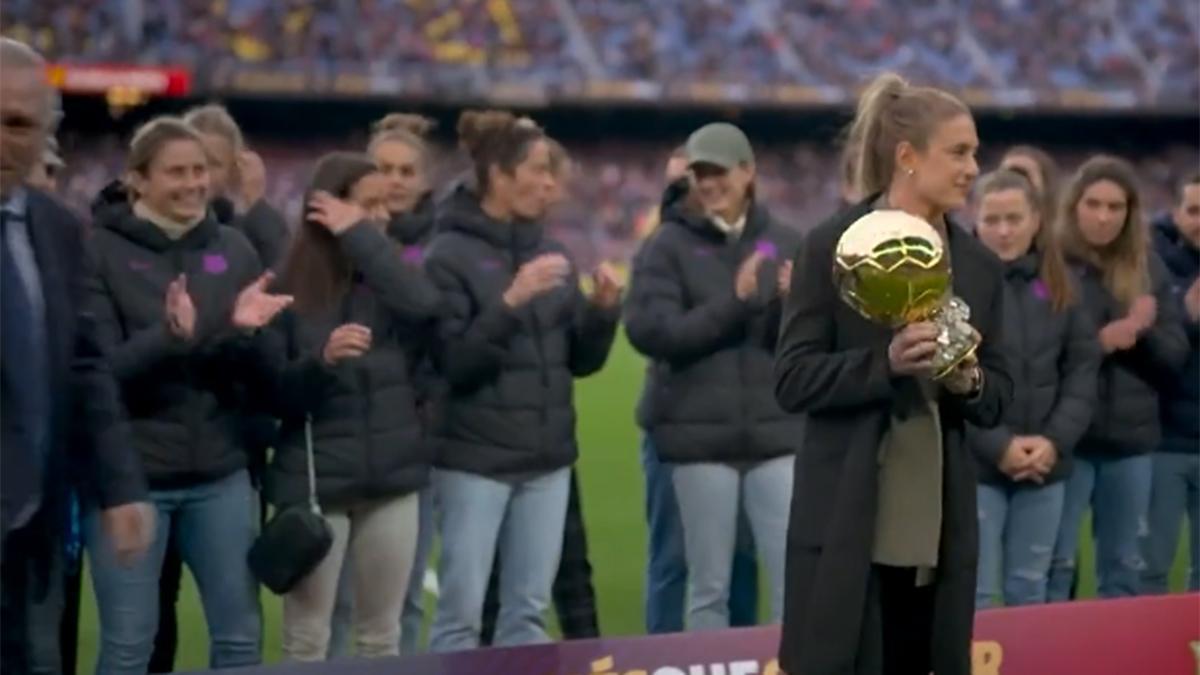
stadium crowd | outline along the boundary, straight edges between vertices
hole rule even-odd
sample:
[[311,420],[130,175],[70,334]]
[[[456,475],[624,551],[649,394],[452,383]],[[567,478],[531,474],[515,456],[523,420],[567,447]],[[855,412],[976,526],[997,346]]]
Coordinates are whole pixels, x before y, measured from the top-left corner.
[[[1200,17],[1195,4],[1156,0],[1135,3],[1015,0],[979,4],[932,0],[898,3],[879,0],[754,0],[746,12],[718,0],[648,2],[640,0],[495,0],[376,0],[342,1],[191,0],[163,3],[140,0],[85,0],[63,3],[10,0],[0,18],[3,33],[32,43],[55,60],[189,65],[205,72],[244,65],[265,65],[289,71],[364,71],[404,78],[409,92],[427,86],[468,83],[572,85],[584,80],[678,83],[801,84],[849,89],[880,69],[894,69],[949,86],[1034,93],[1127,91],[1121,105],[1187,105],[1200,96],[1200,85],[1194,75],[1200,63]],[[898,40],[899,34],[928,36],[920,42]]]
[[[1191,147],[1132,163],[1105,155],[1055,157],[1029,146],[978,157],[974,121],[956,96],[882,75],[866,90],[844,149],[807,144],[757,149],[738,126],[711,122],[670,146],[562,145],[534,120],[501,110],[464,111],[452,147],[435,147],[425,117],[389,114],[358,148],[336,139],[286,147],[255,143],[218,104],[149,120],[129,139],[80,143],[62,158],[51,143],[43,61],[25,45],[5,38],[1,50],[4,421],[4,668],[56,672],[72,658],[71,606],[85,555],[100,614],[99,674],[160,672],[172,662],[180,568],[197,578],[215,669],[255,665],[262,659],[261,584],[283,597],[283,654],[296,662],[540,643],[550,639],[545,613],[553,603],[566,639],[600,635],[577,487],[574,383],[603,369],[620,325],[649,365],[638,410],[649,524],[647,631],[710,630],[754,623],[760,581],[771,620],[784,622],[783,664],[791,671],[847,641],[816,644],[803,615],[825,612],[814,580],[864,595],[877,586],[885,672],[923,673],[968,656],[972,609],[1069,600],[1078,573],[1076,543],[1091,508],[1101,597],[1162,592],[1185,514],[1194,533],[1200,513],[1194,475],[1200,467],[1200,184]],[[233,59],[359,59],[383,34],[334,32],[331,25],[392,4],[231,1],[161,7],[147,3],[15,4],[34,42],[54,54],[121,55],[156,21],[184,21],[202,51]],[[831,275],[834,226],[888,208],[923,216],[956,259],[956,292],[971,293],[981,350],[935,380],[931,362],[940,334],[924,321],[891,333],[839,309]],[[720,21],[732,46],[760,38],[714,3],[670,3],[630,25],[589,2],[575,7],[592,36],[631,29],[600,51],[606,67],[661,77],[719,75],[721,48],[661,56]],[[541,68],[540,52],[563,54],[566,33],[515,28],[545,21],[562,3],[508,0],[449,19],[460,3],[411,1],[402,9],[466,32],[453,59],[432,39],[411,58],[472,61],[471,48],[512,42],[515,67]],[[909,65],[932,78],[970,85],[954,13],[931,1],[912,14],[912,30],[942,31]],[[419,590],[435,539],[440,592],[428,646],[416,644]],[[852,566],[813,563],[824,537],[828,521],[846,525],[827,549],[854,543]],[[917,486],[922,500],[911,520],[864,512],[861,504],[904,503]],[[848,73],[895,50],[865,40],[861,58],[822,66]],[[862,1],[812,3],[809,14],[891,11]],[[935,623],[957,628],[924,654],[900,633],[926,639]],[[294,25],[296,42],[262,48],[254,40]],[[52,424],[77,406],[83,411],[70,439]],[[40,270],[51,256],[46,231],[58,237],[62,269]],[[741,66],[772,73],[762,43]],[[1198,540],[1191,537],[1189,589],[1197,590]],[[44,340],[55,316],[71,330]],[[958,610],[933,607],[940,587]],[[151,42],[165,54],[179,47],[173,37]],[[1042,11],[1013,0],[1004,11]]]

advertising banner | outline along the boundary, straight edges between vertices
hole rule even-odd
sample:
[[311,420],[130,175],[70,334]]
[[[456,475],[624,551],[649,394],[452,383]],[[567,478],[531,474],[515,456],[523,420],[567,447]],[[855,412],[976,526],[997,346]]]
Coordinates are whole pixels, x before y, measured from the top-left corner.
[[[973,675],[1128,675],[1139,673],[1162,675],[1189,675],[1197,673],[1200,660],[1200,595],[1178,595],[1093,602],[1079,602],[982,612],[976,617],[973,656]],[[269,667],[236,671],[264,675],[310,675],[334,672],[347,675],[419,674],[433,675],[781,675],[776,656],[779,634],[777,626],[713,632],[582,641],[383,660]]]

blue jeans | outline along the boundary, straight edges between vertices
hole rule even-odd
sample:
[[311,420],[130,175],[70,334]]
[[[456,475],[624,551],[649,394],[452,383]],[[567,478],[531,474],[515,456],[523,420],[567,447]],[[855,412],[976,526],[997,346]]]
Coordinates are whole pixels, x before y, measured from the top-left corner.
[[479,647],[483,604],[492,565],[498,551],[501,568],[499,584],[500,607],[493,643],[494,647],[549,643],[544,616],[550,602],[551,590],[560,560],[569,486],[569,469],[565,468],[513,484],[470,473],[435,469],[433,476],[435,519],[442,546],[438,570],[440,593],[430,639],[431,652],[452,652]]
[[782,618],[787,533],[793,484],[793,456],[786,455],[743,469],[716,463],[677,464],[673,468],[673,479],[683,525],[688,572],[687,626],[689,630],[709,630],[729,628],[729,604],[733,557],[736,548],[739,512],[744,509],[751,525],[760,560],[768,575],[771,623],[779,623]]
[[[434,533],[432,488],[428,487],[420,492],[419,503],[419,520],[416,551],[401,618],[400,655],[412,655],[420,652],[420,636],[424,622],[424,578],[432,546]],[[331,636],[329,650],[329,659],[344,658],[352,655],[353,595],[349,580],[351,564],[343,564],[339,582],[337,598],[331,625]]]
[[[645,585],[645,616],[647,633],[655,634],[682,632],[684,628],[684,612],[688,572],[684,546],[683,530],[670,465],[660,462],[650,437],[643,435],[641,453],[646,489],[646,515],[648,527],[648,561]],[[752,536],[743,511],[739,520],[739,529],[730,585],[729,618],[732,626],[752,626],[757,624],[758,597],[757,592],[757,563]]]
[[1200,590],[1200,503],[1200,454],[1183,454],[1159,452],[1154,455],[1152,488],[1148,519],[1148,530],[1142,540],[1142,550],[1146,565],[1141,578],[1142,592],[1148,594],[1164,594],[1168,592],[1168,578],[1177,548],[1183,517],[1186,511],[1188,521],[1189,557],[1188,590],[1194,592]]
[[149,551],[130,568],[120,565],[103,533],[98,512],[93,511],[85,518],[84,529],[100,620],[100,648],[96,673],[100,675],[141,675],[147,672],[158,621],[159,577],[172,524],[181,556],[195,578],[208,624],[211,669],[258,665],[261,660],[261,616],[257,583],[245,559],[258,530],[258,501],[245,470],[215,481],[182,489],[152,491],[150,497],[157,510],[156,535]]
[[1139,577],[1144,565],[1139,548],[1139,534],[1144,525],[1150,494],[1152,475],[1152,458],[1149,454],[1129,457],[1077,457],[1073,474],[1067,481],[1062,521],[1054,551],[1048,588],[1048,601],[1055,602],[1068,600],[1076,571],[1076,558],[1082,522],[1089,505],[1092,509],[1099,596],[1103,598],[1127,597],[1138,595]]
[[1011,485],[980,484],[978,488],[979,554],[976,600],[977,609],[993,608],[1002,589],[1004,605],[1011,606],[1045,603],[1052,554],[1060,526],[1065,496],[1065,484],[1060,482],[1043,487],[1031,484]]

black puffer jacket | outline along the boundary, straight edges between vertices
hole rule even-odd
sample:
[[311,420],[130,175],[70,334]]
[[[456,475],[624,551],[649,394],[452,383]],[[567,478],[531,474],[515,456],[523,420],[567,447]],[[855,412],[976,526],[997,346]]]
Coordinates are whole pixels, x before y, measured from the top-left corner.
[[221,197],[213,200],[212,207],[214,214],[219,222],[241,232],[253,246],[264,267],[273,268],[280,262],[287,246],[290,234],[284,217],[264,199],[260,199],[245,212],[238,215],[233,204],[228,198]]
[[[1103,358],[1098,377],[1097,403],[1089,429],[1076,448],[1079,455],[1134,455],[1153,451],[1161,441],[1159,392],[1175,375],[1186,359],[1188,344],[1166,268],[1158,255],[1151,252],[1149,256],[1152,291],[1157,301],[1157,315],[1154,325],[1141,336],[1133,348],[1108,354]],[[1127,315],[1127,308],[1121,306],[1104,285],[1102,273],[1091,265],[1078,265],[1077,270],[1081,282],[1083,307],[1098,330]]]
[[[177,242],[169,239],[158,227],[135,216],[128,205],[118,200],[95,205],[93,212],[97,216],[90,244],[95,273],[89,284],[92,304],[105,339],[115,346],[112,363],[131,422],[133,437],[152,488],[161,489],[216,480],[247,466],[241,412],[245,404],[241,383],[255,356],[252,340],[234,332],[229,319],[238,293],[262,272],[255,252],[242,235],[207,218]],[[187,274],[187,288],[197,310],[196,336],[189,344],[175,338],[167,328],[164,308],[167,285],[180,274]]]
[[[411,212],[392,216],[386,232],[391,239],[401,245],[401,257],[406,263],[419,264],[423,262],[435,232],[437,208],[431,193],[426,193]],[[422,420],[427,427],[434,426],[446,392],[446,385],[437,372],[428,352],[415,366],[413,378],[418,391],[418,398]],[[406,330],[415,334],[421,334],[421,338],[426,344],[435,338],[436,332],[436,321],[431,320],[415,324],[410,324]]]
[[436,230],[436,210],[432,193],[427,193],[418,202],[412,211],[393,216],[388,225],[388,235],[393,239],[406,247],[406,253],[413,258],[418,257],[408,250],[416,246],[419,252],[429,244]]
[[501,223],[486,216],[473,194],[465,188],[442,204],[436,235],[426,260],[429,274],[442,293],[444,312],[434,350],[440,371],[450,388],[441,416],[437,466],[492,477],[520,476],[556,470],[572,464],[577,456],[572,379],[593,374],[605,364],[615,333],[619,312],[598,309],[583,298],[574,270],[565,287],[542,295],[517,310],[508,309],[500,298],[521,265],[545,253],[568,254],[559,243],[544,238],[539,225]]
[[1047,288],[1039,275],[1040,255],[1032,253],[1006,264],[1003,305],[1005,326],[1003,346],[1014,384],[1013,403],[1007,408],[1002,425],[986,430],[967,425],[967,440],[980,461],[980,481],[993,484],[1008,484],[1012,480],[997,468],[1013,436],[1041,435],[1053,441],[1058,454],[1058,461],[1045,483],[1057,482],[1071,474],[1073,449],[1091,423],[1096,391],[1096,377],[1102,355],[1095,328],[1082,308],[1076,305],[1064,311],[1056,311],[1050,301]]
[[[312,417],[317,494],[324,508],[343,508],[362,501],[406,494],[426,485],[433,450],[417,416],[417,394],[412,382],[414,366],[426,350],[422,334],[410,329],[436,314],[440,297],[419,264],[402,261],[401,249],[372,224],[360,223],[339,237],[342,250],[356,271],[351,290],[336,309],[316,316],[289,310],[264,335],[263,350],[276,359],[273,401],[282,423],[274,458],[267,474],[266,492],[273,503],[284,506],[305,501],[308,492],[305,441],[305,418]],[[364,356],[328,367],[322,359],[323,348],[336,327],[353,322],[372,329],[372,347]]]
[[[649,373],[639,415],[661,458],[670,462],[734,462],[761,461],[794,452],[803,432],[803,417],[785,413],[775,400],[773,371],[781,305],[776,287],[779,262],[794,257],[800,235],[775,223],[762,205],[753,205],[741,236],[732,242],[709,219],[684,207],[684,195],[672,186],[664,203],[662,224],[637,255],[624,315],[627,333],[634,348],[654,361]],[[735,279],[740,265],[757,249],[768,258],[760,269],[757,296],[746,303],[735,296]]]
[[[1200,324],[1181,310],[1189,345],[1187,360],[1177,376],[1165,385],[1162,396],[1163,451],[1190,454],[1200,453]],[[1169,218],[1155,226],[1155,239],[1156,249],[1170,272],[1173,292],[1179,304],[1200,275],[1200,251],[1181,237],[1175,224]]]

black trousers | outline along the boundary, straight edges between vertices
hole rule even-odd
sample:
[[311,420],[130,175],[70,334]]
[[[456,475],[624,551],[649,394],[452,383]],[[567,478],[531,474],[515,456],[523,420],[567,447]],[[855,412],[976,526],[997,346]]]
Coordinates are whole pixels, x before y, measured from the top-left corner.
[[863,652],[855,668],[856,673],[862,675],[929,675],[932,670],[932,632],[934,613],[934,598],[936,585],[916,586],[916,569],[873,565],[869,583],[867,605],[862,627]]
[[[592,581],[592,569],[588,557],[586,532],[582,516],[576,471],[572,469],[571,474],[562,550],[559,567],[552,589],[552,597],[564,639],[584,639],[600,637],[595,590]],[[498,554],[493,565],[484,604],[481,631],[481,644],[485,646],[492,644],[499,607],[498,593],[500,569]]]
[[19,532],[13,533],[5,543],[4,558],[0,568],[0,672],[36,675],[57,675],[64,672],[74,672],[78,620],[79,578],[77,572],[71,579],[61,541],[57,538],[50,540],[43,538],[44,523],[35,521]]
[[32,647],[29,640],[31,606],[34,601],[34,592],[31,577],[32,562],[25,545],[23,532],[16,532],[7,537],[4,543],[4,556],[0,566],[0,624],[3,628],[0,632],[0,673],[28,673],[30,669]]
[[78,641],[82,584],[82,563],[73,566],[65,575],[64,604],[59,635],[60,639],[62,666],[62,673],[67,674],[77,673],[78,653]]

